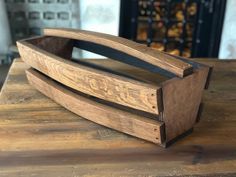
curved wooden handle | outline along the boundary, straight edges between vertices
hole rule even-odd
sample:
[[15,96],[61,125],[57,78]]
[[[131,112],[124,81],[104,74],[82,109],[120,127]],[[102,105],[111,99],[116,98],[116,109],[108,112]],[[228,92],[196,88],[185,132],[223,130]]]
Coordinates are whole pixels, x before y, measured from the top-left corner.
[[119,37],[106,34],[88,31],[71,29],[44,29],[44,35],[49,36],[61,37],[90,42],[99,45],[114,49],[134,57],[138,58],[138,59],[168,71],[180,77],[183,77],[192,73],[193,69],[192,65],[184,62],[177,58],[158,51],[150,48],[138,43]]

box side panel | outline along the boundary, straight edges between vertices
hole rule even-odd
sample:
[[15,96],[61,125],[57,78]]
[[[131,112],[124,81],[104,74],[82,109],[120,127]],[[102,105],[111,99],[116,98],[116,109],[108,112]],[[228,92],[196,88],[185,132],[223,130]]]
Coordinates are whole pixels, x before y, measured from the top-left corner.
[[186,77],[182,79],[177,78],[164,82],[162,90],[163,94],[163,105],[164,109],[163,116],[163,121],[165,122],[166,138],[166,142],[167,142],[182,134],[192,128],[196,121],[197,116],[200,103],[201,103],[202,93],[204,89],[209,70],[209,67],[201,67],[195,70],[193,74]]

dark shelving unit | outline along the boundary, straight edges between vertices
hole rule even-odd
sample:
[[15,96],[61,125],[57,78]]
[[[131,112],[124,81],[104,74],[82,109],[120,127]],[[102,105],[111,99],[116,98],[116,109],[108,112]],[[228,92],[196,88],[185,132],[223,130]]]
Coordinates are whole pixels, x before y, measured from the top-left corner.
[[218,53],[223,23],[226,0],[121,0],[120,36],[133,40],[159,50],[186,57],[217,57]]

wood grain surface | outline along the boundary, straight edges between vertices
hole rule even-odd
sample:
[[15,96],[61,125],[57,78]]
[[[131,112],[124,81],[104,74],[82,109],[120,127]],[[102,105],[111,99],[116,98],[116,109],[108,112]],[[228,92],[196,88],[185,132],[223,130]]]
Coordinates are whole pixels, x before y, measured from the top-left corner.
[[135,136],[152,142],[157,144],[161,144],[163,142],[164,124],[158,121],[147,118],[114,108],[97,102],[83,96],[81,96],[70,91],[49,78],[32,69],[26,71],[27,77],[30,84],[42,93],[69,110],[76,114],[101,125]]
[[[236,74],[236,61],[222,61],[211,59],[199,61],[215,66],[209,90],[204,92],[204,108],[202,114],[201,120],[195,127],[193,133],[166,149],[147,142],[115,131],[96,124],[78,116],[68,111],[40,93],[28,84],[24,70],[29,68],[20,60],[15,60],[11,68],[7,79],[0,94],[0,177],[28,176],[41,177],[61,176],[66,177],[89,176],[178,176],[199,176],[206,177],[236,176],[236,86],[235,82]],[[145,74],[145,77],[155,77],[145,72],[114,61],[106,60],[93,61],[102,63],[102,65],[124,71],[131,72],[131,70],[139,75]]]
[[[29,43],[22,41],[17,43],[20,54],[23,60],[29,65],[59,82],[78,91],[109,101],[140,110],[156,114],[159,114],[161,108],[161,104],[160,87],[131,79],[121,76],[99,70],[78,64],[68,60],[64,59],[46,51],[49,47],[44,45],[44,50]],[[50,48],[49,51],[53,51]]]
[[72,53],[73,49],[74,41],[70,39],[59,38],[51,37],[34,37],[30,39],[31,44],[38,46],[37,47],[41,49],[45,49],[46,47],[47,52],[54,54],[55,54],[60,57],[67,59],[69,59],[72,57]]
[[184,77],[184,76],[192,73],[192,69],[193,69],[191,65],[180,60],[174,57],[150,48],[143,45],[124,38],[119,37],[106,34],[88,31],[71,29],[44,29],[44,35],[49,36],[63,37],[66,38],[79,40],[92,42],[93,43],[98,44],[126,53],[130,55],[138,58],[146,62],[171,72],[175,74],[180,77]]
[[162,121],[165,122],[166,141],[168,142],[180,135],[189,130],[194,126],[202,98],[203,91],[206,84],[207,78],[209,71],[209,67],[202,67],[194,71],[194,73],[188,76],[183,79],[178,78],[174,78],[166,81],[162,83],[162,88],[163,106],[164,112]]

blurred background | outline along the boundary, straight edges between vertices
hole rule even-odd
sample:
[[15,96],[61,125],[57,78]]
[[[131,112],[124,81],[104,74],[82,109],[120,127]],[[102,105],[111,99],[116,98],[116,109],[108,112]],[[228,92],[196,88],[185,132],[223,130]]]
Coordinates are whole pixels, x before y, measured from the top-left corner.
[[[15,45],[16,40],[25,38],[42,34],[42,28],[49,27],[60,27],[82,29],[107,33],[130,39],[161,51],[165,51],[175,55],[198,58],[212,58],[229,59],[236,58],[236,35],[233,34],[236,29],[236,1],[234,0],[6,0],[0,2],[0,64],[1,65],[0,72],[5,73],[7,66],[3,67],[1,66],[11,63],[14,58],[18,56],[17,49]],[[101,56],[81,51],[74,51],[73,57],[96,58]],[[1,77],[5,75],[0,73]]]

